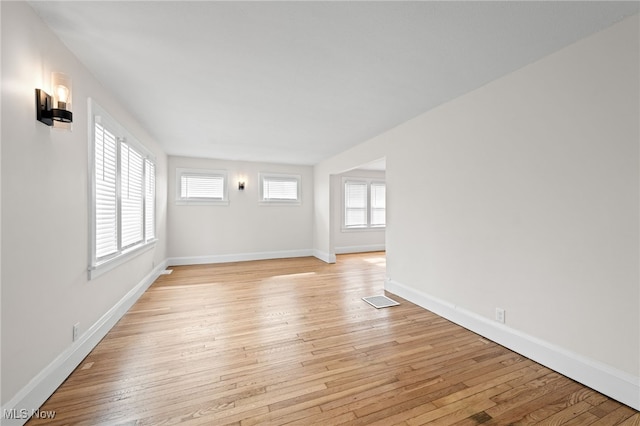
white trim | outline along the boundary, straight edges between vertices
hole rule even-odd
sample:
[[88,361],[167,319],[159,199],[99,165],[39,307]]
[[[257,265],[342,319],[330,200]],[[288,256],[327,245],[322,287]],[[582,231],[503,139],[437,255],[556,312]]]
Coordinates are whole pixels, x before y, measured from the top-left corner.
[[365,232],[363,233],[372,232],[385,232],[386,230],[386,225],[376,225],[378,226],[362,227],[363,226],[357,227],[355,226],[347,228],[341,228],[340,231],[342,233],[356,233]]
[[197,200],[193,199],[189,200],[181,199],[183,200],[176,200],[174,204],[181,206],[229,206],[229,200],[219,200],[207,199]]
[[[167,265],[166,260],[157,266],[84,333],[80,336],[78,340],[61,353],[48,365],[34,377],[12,398],[2,407],[2,416],[8,411],[22,412],[23,409],[31,413],[43,404],[105,336],[111,329],[160,275]],[[2,425],[23,425],[28,419],[2,419]]]
[[229,206],[229,200],[215,200],[211,199],[195,200],[186,200],[176,200],[174,204],[181,206]]
[[293,250],[266,252],[241,253],[203,256],[180,257],[168,258],[168,264],[172,266],[206,264],[225,263],[258,260],[278,259],[300,257],[310,257],[314,256],[313,250],[309,249],[303,249],[299,250]]
[[313,252],[313,256],[327,263],[331,264],[336,263],[336,258],[335,253],[333,254],[314,249]]
[[299,200],[293,200],[289,201],[285,200],[270,200],[266,201],[264,200],[260,200],[259,202],[258,200],[258,205],[262,207],[279,206],[301,206],[302,202]]
[[589,358],[486,318],[470,311],[387,278],[385,282],[385,290],[401,297],[495,342],[529,358],[637,410],[640,410],[640,378],[595,360]]
[[386,244],[373,244],[371,245],[348,246],[340,247],[335,247],[335,253],[337,254],[360,253],[382,251],[386,250]]
[[115,256],[88,268],[88,279],[92,280],[121,265],[131,260],[141,254],[155,247],[157,240],[156,238],[145,243],[139,244],[127,249]]
[[[90,133],[93,137],[92,128],[96,122],[106,126],[117,133],[119,137],[123,137],[127,143],[140,153],[144,158],[148,158],[155,163],[156,159],[154,153],[142,144],[139,140],[114,118],[93,98],[88,98],[89,113],[88,118],[89,121]],[[89,142],[93,143],[93,139]]]

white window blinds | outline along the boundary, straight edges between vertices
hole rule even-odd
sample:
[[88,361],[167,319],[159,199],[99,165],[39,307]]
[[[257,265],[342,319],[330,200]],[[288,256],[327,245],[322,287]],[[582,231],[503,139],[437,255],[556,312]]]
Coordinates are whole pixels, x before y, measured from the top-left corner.
[[300,175],[268,173],[260,173],[260,202],[263,204],[301,204],[301,179]]
[[344,220],[343,227],[347,229],[352,228],[369,228],[382,227],[386,226],[386,184],[383,182],[377,182],[367,179],[360,180],[344,180]]
[[121,198],[121,236],[122,240],[121,244],[122,248],[127,248],[143,241],[143,225],[144,221],[143,214],[144,199],[143,186],[144,164],[143,157],[122,140],[120,144]]
[[92,256],[90,268],[92,278],[100,274],[96,271],[113,260],[121,257],[130,251],[155,239],[155,165],[153,160],[143,147],[97,105],[92,103],[92,126],[93,130],[92,147],[93,157],[91,175],[92,194],[90,207],[92,215]]
[[345,182],[345,227],[367,227],[367,183],[361,182]]
[[384,226],[386,223],[386,185],[383,183],[371,183],[370,187],[371,193],[371,215],[370,222],[371,226]]
[[118,229],[117,206],[117,144],[116,137],[102,126],[96,122],[95,127],[95,201],[94,205],[95,221],[95,258],[100,259],[115,254],[118,250]]
[[223,200],[224,198],[225,177],[222,175],[213,175],[193,174],[183,173],[180,178],[181,193],[180,198],[184,199],[217,200]]
[[263,180],[263,201],[288,200],[298,200],[298,180],[295,178],[287,178],[265,177]]
[[145,241],[150,241],[155,239],[155,164],[146,158],[145,163],[145,237]]

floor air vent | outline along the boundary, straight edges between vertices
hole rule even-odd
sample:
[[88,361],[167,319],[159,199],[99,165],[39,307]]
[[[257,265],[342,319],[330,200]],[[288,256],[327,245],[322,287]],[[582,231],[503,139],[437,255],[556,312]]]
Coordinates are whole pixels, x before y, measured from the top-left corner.
[[362,298],[363,300],[376,308],[384,308],[399,305],[399,303],[385,296],[382,295],[378,296],[374,296],[366,297]]

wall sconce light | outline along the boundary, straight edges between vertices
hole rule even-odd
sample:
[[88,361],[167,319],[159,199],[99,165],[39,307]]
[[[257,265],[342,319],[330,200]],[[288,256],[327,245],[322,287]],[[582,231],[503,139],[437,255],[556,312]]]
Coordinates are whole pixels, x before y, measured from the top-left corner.
[[241,191],[245,189],[245,182],[243,181],[239,181],[238,184],[238,190],[242,190]]
[[36,116],[37,120],[49,126],[53,126],[55,121],[63,123],[72,123],[73,119],[73,115],[70,110],[71,100],[71,82],[69,78],[63,74],[59,73],[52,73],[52,85],[54,92],[53,97],[41,89],[35,89],[36,99]]

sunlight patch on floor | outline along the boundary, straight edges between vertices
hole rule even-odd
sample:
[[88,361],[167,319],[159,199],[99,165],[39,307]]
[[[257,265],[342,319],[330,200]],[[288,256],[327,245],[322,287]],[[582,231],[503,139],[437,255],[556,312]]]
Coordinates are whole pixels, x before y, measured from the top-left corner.
[[382,257],[374,257],[362,259],[365,261],[369,263],[373,264],[377,266],[385,267],[386,265],[386,257],[380,256]]
[[277,275],[270,277],[270,279],[277,279],[288,278],[286,279],[298,278],[314,276],[316,275],[316,272],[305,272],[303,273],[295,273],[291,274]]

